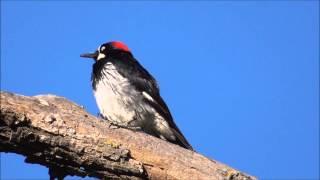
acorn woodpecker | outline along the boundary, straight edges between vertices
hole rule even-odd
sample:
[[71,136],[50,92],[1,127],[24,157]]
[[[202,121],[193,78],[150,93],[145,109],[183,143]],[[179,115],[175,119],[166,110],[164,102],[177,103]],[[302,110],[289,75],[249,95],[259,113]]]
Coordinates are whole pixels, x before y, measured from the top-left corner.
[[94,59],[93,69],[91,78],[92,82],[92,86],[96,100],[101,116],[109,121],[113,124],[131,129],[139,129],[149,134],[179,145],[185,148],[193,150],[191,146],[178,128],[174,121],[166,104],[161,97],[159,92],[159,88],[156,81],[150,73],[140,65],[128,48],[124,43],[118,41],[114,41],[103,44],[93,53],[82,54],[81,57],[90,58]]

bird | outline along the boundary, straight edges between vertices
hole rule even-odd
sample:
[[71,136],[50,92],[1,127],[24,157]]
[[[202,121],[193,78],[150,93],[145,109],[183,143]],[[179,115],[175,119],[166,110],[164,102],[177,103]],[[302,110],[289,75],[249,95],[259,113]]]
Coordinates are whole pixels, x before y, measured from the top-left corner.
[[168,107],[160,95],[159,86],[155,79],[138,61],[133,55],[127,45],[120,41],[112,41],[100,45],[96,51],[92,53],[85,53],[80,55],[80,57],[93,59],[94,63],[92,68],[91,81],[94,95],[102,118],[107,120],[117,126],[124,127],[130,129],[137,129],[151,135],[178,145],[187,149],[193,150],[193,148],[176,125],[170,112]]

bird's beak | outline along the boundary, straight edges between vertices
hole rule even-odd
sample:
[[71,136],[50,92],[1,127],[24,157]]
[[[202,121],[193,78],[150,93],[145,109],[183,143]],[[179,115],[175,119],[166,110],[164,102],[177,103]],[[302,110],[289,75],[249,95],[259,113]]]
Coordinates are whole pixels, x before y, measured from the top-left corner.
[[90,58],[97,59],[97,58],[99,54],[99,52],[97,51],[93,53],[89,53],[81,54],[80,57],[86,58]]

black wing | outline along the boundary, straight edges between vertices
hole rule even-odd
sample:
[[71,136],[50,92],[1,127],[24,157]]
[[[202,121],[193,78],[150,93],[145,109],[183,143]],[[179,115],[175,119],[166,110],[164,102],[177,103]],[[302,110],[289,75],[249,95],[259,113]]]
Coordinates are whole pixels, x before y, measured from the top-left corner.
[[190,145],[179,129],[173,120],[172,116],[171,115],[167,106],[161,97],[160,96],[156,98],[152,97],[156,102],[146,99],[146,103],[147,102],[158,112],[166,119],[170,127],[177,139],[177,140],[172,143],[176,143],[185,148],[193,150],[192,146]]
[[146,98],[145,101],[149,104],[166,119],[170,127],[177,139],[174,143],[178,144],[183,147],[193,150],[192,146],[188,142],[179,129],[175,123],[168,108],[166,104],[161,97],[159,92],[159,88],[155,80],[150,73],[141,66],[138,61],[131,57],[129,63],[127,58],[123,60],[125,63],[120,61],[114,62],[118,64],[118,66],[127,66],[125,67],[119,67],[118,72],[124,76],[130,78],[132,85],[134,85],[137,90],[143,92],[147,92],[151,96],[154,101],[152,101]]

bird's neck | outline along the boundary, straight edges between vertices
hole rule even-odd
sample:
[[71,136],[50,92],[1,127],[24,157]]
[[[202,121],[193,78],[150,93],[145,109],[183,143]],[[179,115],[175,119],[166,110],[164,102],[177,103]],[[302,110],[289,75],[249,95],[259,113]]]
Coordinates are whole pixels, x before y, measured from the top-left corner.
[[[110,70],[118,71],[117,70],[117,68],[126,68],[129,66],[133,66],[133,62],[130,61],[135,61],[131,53],[125,53],[127,52],[119,53],[119,52],[115,54],[110,53],[109,55],[104,58],[97,61],[93,64],[93,68],[91,80],[92,80],[92,86],[94,90],[96,89],[96,85],[100,80],[104,80],[103,79],[106,74],[104,73],[106,69],[108,72],[107,68],[108,66]],[[112,67],[112,68],[109,67],[113,66]]]

